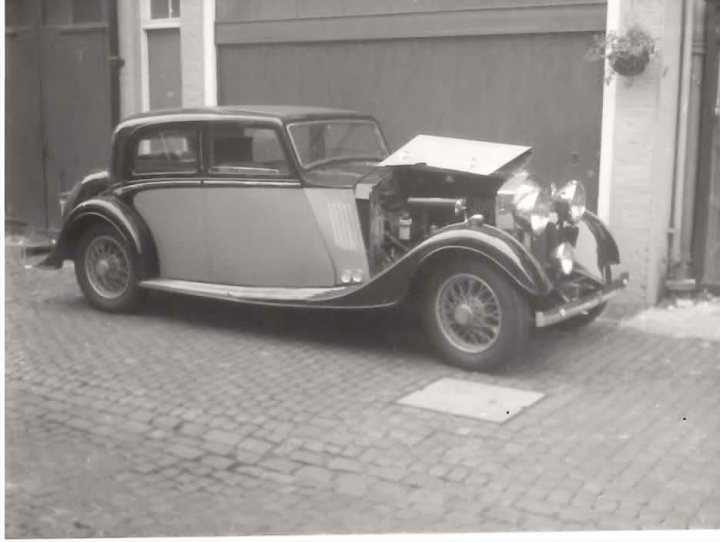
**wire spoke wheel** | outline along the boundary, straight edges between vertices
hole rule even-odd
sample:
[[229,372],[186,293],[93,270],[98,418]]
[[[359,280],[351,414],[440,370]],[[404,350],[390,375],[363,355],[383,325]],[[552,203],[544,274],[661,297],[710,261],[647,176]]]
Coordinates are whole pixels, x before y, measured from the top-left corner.
[[102,235],[94,238],[87,247],[84,260],[84,268],[88,283],[95,293],[105,299],[111,300],[121,297],[129,289],[131,276],[130,269],[130,259],[126,250],[118,240],[110,236]]
[[501,331],[502,319],[501,305],[496,294],[488,284],[477,275],[469,273],[451,275],[439,287],[435,302],[435,314],[439,328],[446,340],[459,350],[471,354],[483,353],[495,343]]

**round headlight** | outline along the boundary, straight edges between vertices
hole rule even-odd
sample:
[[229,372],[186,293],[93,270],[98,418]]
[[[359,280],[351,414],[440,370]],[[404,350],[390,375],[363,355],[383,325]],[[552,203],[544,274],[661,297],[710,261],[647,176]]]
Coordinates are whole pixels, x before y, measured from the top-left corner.
[[586,209],[586,192],[584,186],[576,180],[571,180],[559,189],[553,195],[553,201],[555,209],[559,217],[572,223],[576,223],[582,219]]
[[517,194],[515,203],[514,214],[519,224],[524,228],[531,231],[535,235],[539,235],[543,233],[548,223],[550,216],[551,199],[548,191],[540,187],[534,183],[529,183],[524,186],[522,191]]

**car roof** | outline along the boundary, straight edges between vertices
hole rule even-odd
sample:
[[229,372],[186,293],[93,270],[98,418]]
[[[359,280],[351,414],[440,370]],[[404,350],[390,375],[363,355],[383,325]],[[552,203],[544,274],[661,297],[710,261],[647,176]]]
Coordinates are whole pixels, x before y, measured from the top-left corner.
[[232,105],[228,106],[165,109],[150,111],[132,116],[124,120],[120,126],[140,125],[189,120],[219,120],[225,117],[234,118],[251,117],[255,118],[262,117],[286,122],[327,118],[349,117],[364,118],[372,118],[371,115],[349,110],[307,106],[275,105]]

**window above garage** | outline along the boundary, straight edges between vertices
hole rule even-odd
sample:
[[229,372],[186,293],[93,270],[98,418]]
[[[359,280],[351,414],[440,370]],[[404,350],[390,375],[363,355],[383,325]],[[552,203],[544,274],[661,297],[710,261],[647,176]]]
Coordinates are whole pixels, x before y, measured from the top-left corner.
[[180,17],[180,0],[151,0],[150,9],[150,15],[151,19],[175,19]]
[[104,22],[106,16],[105,12],[106,2],[102,0],[44,0],[42,6],[43,25],[80,25]]

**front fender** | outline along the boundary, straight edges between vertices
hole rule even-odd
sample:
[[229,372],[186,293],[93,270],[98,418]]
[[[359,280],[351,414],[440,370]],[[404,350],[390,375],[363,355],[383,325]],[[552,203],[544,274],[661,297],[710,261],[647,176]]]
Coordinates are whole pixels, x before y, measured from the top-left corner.
[[592,212],[586,211],[583,216],[583,221],[588,227],[596,239],[597,245],[597,251],[598,267],[602,270],[608,266],[620,263],[619,251],[616,243],[611,233],[602,221]]
[[40,265],[44,267],[60,268],[64,260],[74,258],[77,243],[82,233],[94,223],[103,222],[112,226],[128,241],[138,264],[138,270],[141,279],[151,278],[157,276],[159,267],[156,248],[150,232],[140,215],[131,207],[111,195],[104,195],[84,201],[69,212],[56,241],[55,249]]
[[463,223],[444,228],[412,249],[389,267],[370,280],[367,284],[356,289],[342,300],[342,305],[361,306],[378,306],[396,303],[406,295],[414,277],[419,270],[431,261],[436,263],[444,254],[451,258],[453,254],[465,254],[486,259],[495,265],[522,290],[533,296],[545,295],[552,290],[552,284],[536,259],[513,237],[500,229],[487,225],[472,228]]

